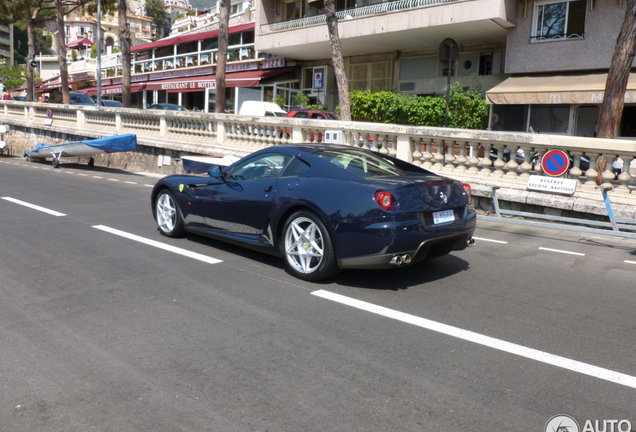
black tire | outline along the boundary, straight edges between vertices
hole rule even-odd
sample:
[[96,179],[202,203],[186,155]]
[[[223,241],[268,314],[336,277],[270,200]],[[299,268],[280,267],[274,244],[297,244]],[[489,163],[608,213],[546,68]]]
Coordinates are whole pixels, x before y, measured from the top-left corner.
[[30,155],[27,155],[25,158],[27,162],[32,162],[32,159]]
[[59,168],[60,162],[58,158],[54,157],[52,160],[52,167],[55,168]]
[[314,213],[307,211],[298,211],[290,216],[285,223],[281,240],[281,251],[284,258],[286,267],[293,276],[308,281],[316,281],[336,275],[340,270],[337,265],[333,244],[328,231],[323,223]]
[[88,167],[93,167],[95,161],[93,157],[90,157],[87,164]]
[[173,195],[169,190],[165,189],[159,193],[155,201],[155,217],[160,233],[168,237],[181,237],[185,232],[182,215],[179,207]]

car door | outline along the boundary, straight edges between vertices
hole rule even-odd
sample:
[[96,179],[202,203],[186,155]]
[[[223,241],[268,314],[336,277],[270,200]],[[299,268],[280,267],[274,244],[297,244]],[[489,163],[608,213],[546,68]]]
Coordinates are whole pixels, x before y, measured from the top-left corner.
[[222,182],[197,188],[198,195],[197,200],[198,213],[203,216],[204,229],[209,231],[258,236],[264,232],[269,222],[269,209],[276,192],[276,186],[278,178],[292,156],[272,152],[268,152],[254,157],[235,166],[228,172]]

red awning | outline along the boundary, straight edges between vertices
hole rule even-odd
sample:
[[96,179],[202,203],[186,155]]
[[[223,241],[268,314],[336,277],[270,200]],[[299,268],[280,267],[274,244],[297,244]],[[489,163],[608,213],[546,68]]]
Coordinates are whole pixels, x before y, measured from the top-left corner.
[[[143,90],[164,90],[170,93],[202,91],[207,88],[216,88],[216,75],[202,75],[202,76],[175,78],[137,83],[131,84],[131,92],[137,92]],[[226,74],[226,87],[254,87],[260,85],[261,81],[266,79],[284,74],[294,70],[293,66],[263,70],[254,70],[230,73]],[[102,86],[102,94],[104,95],[121,93],[122,87],[121,83],[116,85]],[[87,89],[81,90],[92,96],[97,95],[97,90],[95,86]]]
[[[145,90],[165,90],[169,92],[177,92],[200,91],[206,88],[216,88],[216,75],[204,75],[204,76],[177,78],[146,82]],[[226,87],[254,87],[259,85],[261,80],[280,75],[291,71],[295,68],[286,67],[288,68],[280,68],[264,70],[256,70],[228,73],[226,75]]]
[[[217,37],[219,32],[217,29],[212,31],[199,33],[177,37],[167,38],[146,44],[138,45],[131,47],[132,52],[151,49],[166,46],[170,46],[187,42]],[[229,28],[228,33],[231,34],[240,32],[255,28],[255,23],[245,24]]]
[[[102,86],[101,89],[101,95],[122,94],[122,87],[121,83],[116,85]],[[140,90],[144,89],[144,83],[136,83],[131,85],[131,93],[140,91]],[[90,88],[81,90],[91,96],[97,96],[97,87],[92,87]]]
[[70,43],[66,45],[68,49],[69,48],[85,48],[90,47],[94,44],[91,40],[87,38],[82,38],[84,39],[77,40]]

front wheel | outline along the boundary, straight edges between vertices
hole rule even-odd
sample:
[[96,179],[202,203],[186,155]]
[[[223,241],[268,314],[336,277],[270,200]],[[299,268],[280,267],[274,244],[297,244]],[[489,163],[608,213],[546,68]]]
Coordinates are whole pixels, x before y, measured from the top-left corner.
[[315,281],[335,275],[339,272],[336,261],[333,245],[326,227],[315,214],[305,211],[299,211],[290,216],[285,225],[283,232],[283,253],[287,269],[294,276],[307,281]]
[[184,234],[183,219],[182,219],[180,210],[171,192],[164,190],[159,193],[155,203],[155,216],[160,232],[167,237],[178,237]]

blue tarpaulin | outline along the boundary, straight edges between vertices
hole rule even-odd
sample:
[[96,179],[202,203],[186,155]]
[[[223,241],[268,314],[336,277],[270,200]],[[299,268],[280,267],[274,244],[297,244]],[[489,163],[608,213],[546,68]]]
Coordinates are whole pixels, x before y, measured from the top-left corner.
[[123,152],[135,150],[137,146],[136,134],[123,134],[104,138],[81,140],[82,143],[101,150],[105,152]]
[[81,143],[96,149],[107,153],[131,151],[137,149],[137,140],[135,134],[124,134],[95,139],[89,139],[63,144],[55,144],[37,143],[34,148],[29,151],[25,151],[23,155],[26,157],[28,153],[37,153],[39,149],[54,147],[63,151],[65,146],[69,146],[76,145]]

